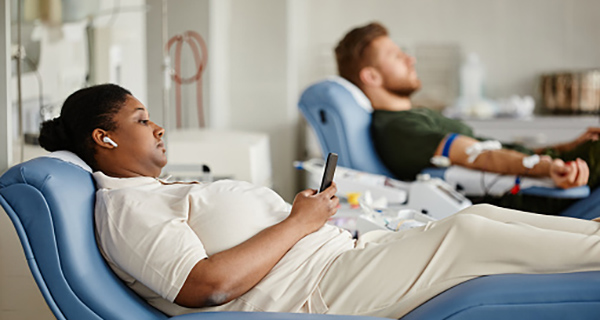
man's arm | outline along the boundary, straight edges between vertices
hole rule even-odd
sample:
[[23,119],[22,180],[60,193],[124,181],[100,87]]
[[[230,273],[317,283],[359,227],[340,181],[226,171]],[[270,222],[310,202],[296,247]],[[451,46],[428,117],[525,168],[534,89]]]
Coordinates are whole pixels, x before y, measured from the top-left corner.
[[298,240],[322,227],[330,216],[336,213],[339,200],[335,195],[337,189],[334,182],[330,187],[318,194],[313,190],[305,190],[297,194],[289,217],[280,223],[266,229],[244,242],[230,249],[220,252],[198,262],[192,270],[175,300],[177,304],[187,307],[204,307],[224,304],[242,295],[256,285],[275,265]]
[[[570,163],[565,164],[561,159],[552,160],[548,157],[542,157],[541,161],[531,169],[524,167],[523,160],[528,155],[512,150],[503,149],[482,152],[473,162],[468,161],[469,156],[466,152],[467,148],[479,142],[478,140],[465,136],[458,135],[451,144],[448,155],[452,164],[458,165],[472,169],[503,174],[524,175],[538,177],[551,177],[557,186],[563,188],[567,188],[585,185],[589,177],[589,169],[585,161],[579,159]],[[435,153],[436,156],[441,155],[447,139],[443,139],[438,146]]]

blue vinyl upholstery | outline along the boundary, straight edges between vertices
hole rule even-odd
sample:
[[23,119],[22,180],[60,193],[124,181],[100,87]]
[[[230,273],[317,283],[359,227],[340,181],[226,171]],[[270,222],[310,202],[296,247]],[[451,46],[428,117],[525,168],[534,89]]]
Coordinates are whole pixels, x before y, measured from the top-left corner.
[[549,320],[568,319],[592,320],[600,318],[600,271],[591,272],[569,273],[565,274],[501,275],[487,276],[468,281],[442,293],[414,310],[401,319],[408,320],[433,319],[474,320],[478,319],[493,320],[507,319],[514,320],[539,319]]
[[[600,319],[600,272],[592,272],[538,275],[496,275],[477,278],[458,285],[440,294],[407,314],[402,320],[439,319],[465,320],[494,319],[528,320],[533,319],[557,320],[562,319]],[[372,143],[369,129],[371,114],[361,107],[347,89],[335,81],[323,80],[306,89],[300,98],[299,107],[305,117],[317,134],[323,153],[335,152],[339,154],[338,163],[343,166],[371,173],[382,174],[393,177],[377,156]],[[589,219],[596,217],[600,207],[600,192],[597,188],[590,196],[579,201],[564,212],[566,216]],[[566,193],[554,196],[583,197],[589,194],[589,187],[574,188],[577,194],[573,195]],[[443,177],[443,171],[434,169],[433,175]],[[552,191],[552,188],[540,188]],[[554,190],[560,192],[566,190]]]
[[[151,320],[168,319],[168,317],[147,304],[121,282],[112,272],[103,260],[95,243],[93,223],[93,208],[95,193],[94,183],[90,174],[76,166],[58,159],[42,157],[18,165],[10,169],[0,179],[0,203],[11,219],[20,238],[31,271],[44,297],[57,319],[146,319]],[[597,319],[600,312],[600,272],[541,275],[501,275],[484,277],[468,281],[444,292],[409,313],[403,320],[424,319],[454,319],[459,320],[482,319]],[[181,320],[203,319],[222,320],[246,319],[251,320],[360,320],[375,319],[370,317],[317,315],[280,313],[211,312],[183,315],[171,318]]]
[[323,155],[333,152],[339,154],[338,165],[344,167],[366,172],[395,177],[382,162],[376,152],[372,142],[370,130],[371,114],[359,106],[350,92],[344,87],[335,81],[325,80],[309,87],[302,95],[299,102],[299,107],[304,116],[313,128],[319,140]]
[[[58,320],[73,319],[77,320],[96,319],[126,320],[137,319],[152,320],[169,319],[169,317],[149,305],[123,284],[110,269],[101,256],[95,240],[93,214],[95,198],[95,184],[90,173],[73,164],[54,158],[42,157],[14,166],[0,177],[0,203],[12,221],[22,244],[27,261],[34,278],[48,305]],[[216,312],[191,314],[173,317],[172,319],[204,319],[227,320],[240,319],[307,320],[334,320],[338,319],[367,320],[371,317],[275,313]]]
[[[349,91],[349,87],[356,90],[361,90],[343,78],[333,78],[317,82],[306,89],[301,96],[298,105],[302,113],[317,135],[323,156],[333,152],[339,154],[338,165],[349,168],[370,173],[379,174],[394,177],[393,173],[387,169],[378,156],[371,138],[370,124],[371,120],[371,113],[361,107],[355,96]],[[535,187],[520,190],[525,194],[546,197],[578,199],[587,197],[590,193],[588,185],[566,190],[557,188]],[[445,168],[429,168],[425,171],[444,180]]]

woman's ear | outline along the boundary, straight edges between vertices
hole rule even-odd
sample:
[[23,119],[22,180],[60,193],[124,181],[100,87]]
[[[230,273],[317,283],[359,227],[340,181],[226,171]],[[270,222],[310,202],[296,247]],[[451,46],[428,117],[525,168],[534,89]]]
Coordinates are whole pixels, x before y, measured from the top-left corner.
[[115,148],[113,147],[115,146],[108,142],[104,141],[104,137],[108,137],[108,133],[105,130],[97,128],[93,130],[92,134],[92,138],[95,143],[100,147],[101,147],[109,149]]
[[364,85],[366,87],[377,87],[381,86],[382,82],[382,78],[381,75],[377,69],[373,67],[369,66],[361,69],[359,73],[359,77],[361,81]]

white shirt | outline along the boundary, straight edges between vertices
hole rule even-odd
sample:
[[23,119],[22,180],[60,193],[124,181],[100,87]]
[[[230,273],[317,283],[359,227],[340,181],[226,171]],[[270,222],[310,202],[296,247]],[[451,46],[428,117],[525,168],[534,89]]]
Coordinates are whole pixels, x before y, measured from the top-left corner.
[[125,178],[113,178],[96,171],[94,175],[98,187],[95,212],[96,233],[101,251],[113,270],[129,286],[156,308],[170,315],[193,312],[223,310],[289,312],[326,312],[326,307],[320,297],[317,285],[328,266],[341,253],[354,248],[354,242],[349,233],[333,226],[327,225],[297,242],[263,279],[252,289],[240,297],[222,306],[198,309],[184,308],[173,303],[190,272],[197,262],[211,255],[238,245],[264,229],[281,221],[289,215],[290,207],[280,196],[270,189],[239,181],[223,180],[208,184],[188,183],[167,183],[151,177]]

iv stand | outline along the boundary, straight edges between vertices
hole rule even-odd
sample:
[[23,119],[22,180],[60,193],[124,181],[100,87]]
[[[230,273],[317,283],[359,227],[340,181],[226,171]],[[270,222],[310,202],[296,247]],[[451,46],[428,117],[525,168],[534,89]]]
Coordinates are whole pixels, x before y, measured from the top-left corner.
[[[167,46],[166,45],[168,41],[168,29],[167,0],[162,0],[162,41],[161,45],[163,54],[163,65],[162,63],[163,72],[163,126],[168,133],[169,126],[169,110],[170,108],[169,103],[171,79],[170,77],[171,75],[170,59]],[[168,134],[163,136],[163,140],[166,146],[168,146]]]
[[23,129],[23,117],[21,77],[21,65],[22,53],[21,30],[21,15],[22,1],[17,1],[17,47],[16,56],[17,94],[18,116],[18,129],[20,149],[20,162],[24,162],[24,151],[25,147]]

